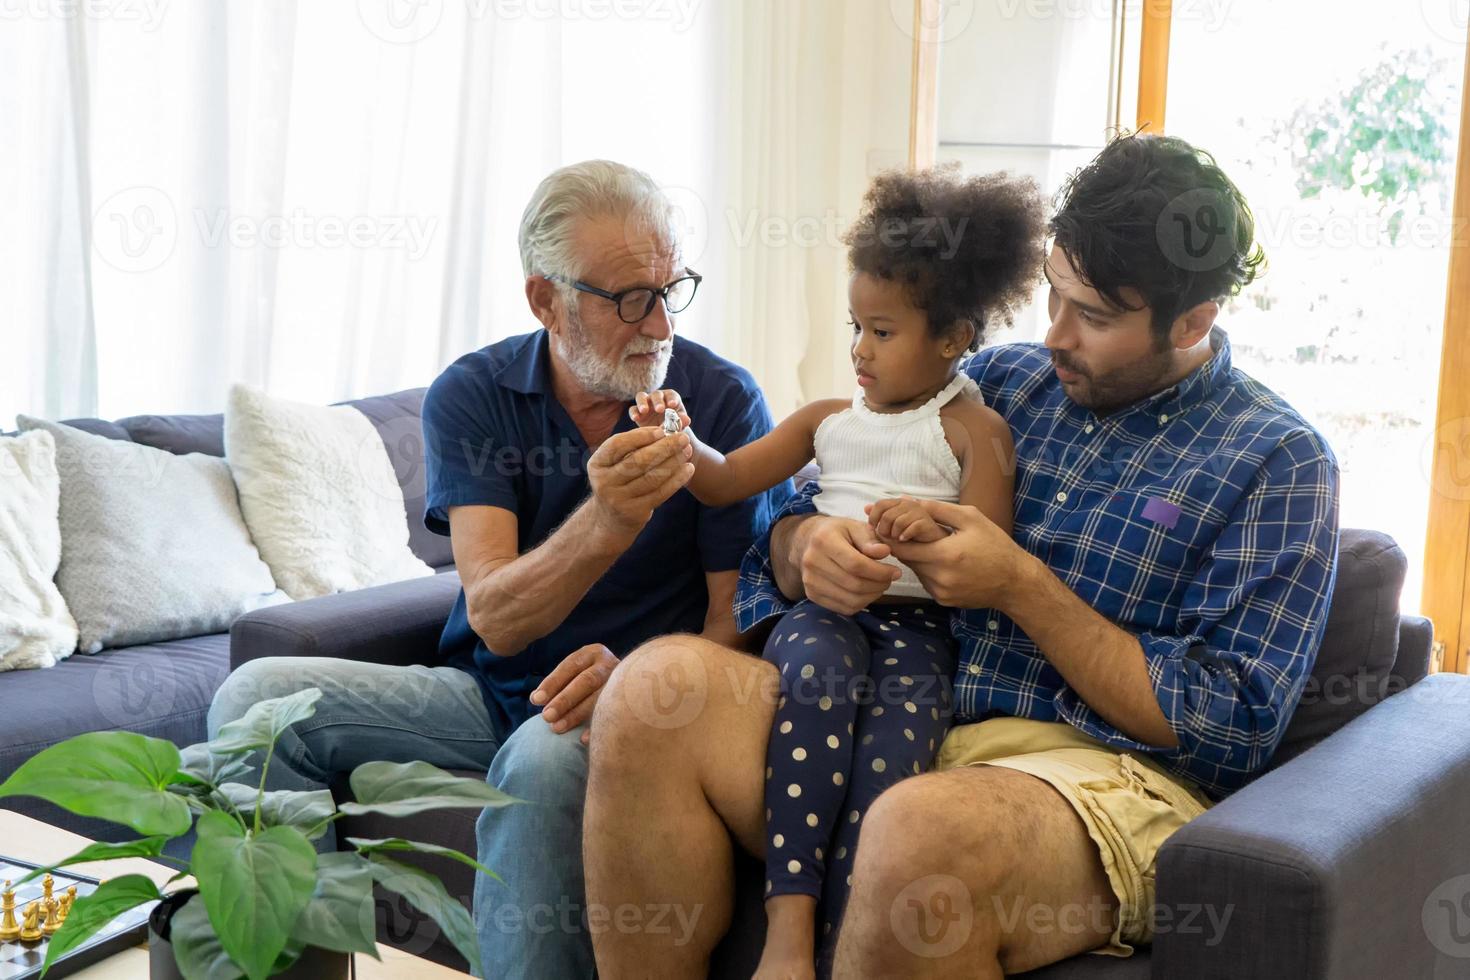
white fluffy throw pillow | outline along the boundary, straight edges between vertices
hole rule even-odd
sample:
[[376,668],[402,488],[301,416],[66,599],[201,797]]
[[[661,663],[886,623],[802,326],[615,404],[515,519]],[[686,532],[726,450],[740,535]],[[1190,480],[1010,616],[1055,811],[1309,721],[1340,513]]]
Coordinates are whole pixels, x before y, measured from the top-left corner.
[[49,667],[72,653],[77,646],[78,628],[53,580],[60,564],[59,487],[54,441],[48,432],[30,432],[18,437],[0,438],[0,670]]
[[364,415],[350,406],[321,407],[278,399],[244,385],[232,386],[225,413],[225,446],[246,523],[279,588],[297,600],[434,574],[409,548],[407,517],[401,488],[378,431]]

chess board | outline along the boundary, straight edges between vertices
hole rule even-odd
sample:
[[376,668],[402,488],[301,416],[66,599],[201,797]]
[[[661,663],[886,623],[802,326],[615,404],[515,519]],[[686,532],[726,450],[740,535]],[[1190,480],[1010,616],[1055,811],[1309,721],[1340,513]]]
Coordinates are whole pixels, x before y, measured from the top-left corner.
[[[86,943],[55,963],[47,974],[47,980],[64,977],[117,952],[142,943],[146,940],[148,916],[157,902],[150,902],[120,915],[98,932]],[[39,976],[46,954],[48,939],[42,939],[39,943],[0,942],[0,980],[20,980]],[[92,893],[99,883],[98,879],[71,873],[64,869],[53,872],[55,896],[65,892],[68,887],[76,886],[78,899]],[[0,856],[0,881],[17,882],[38,865]],[[27,904],[42,897],[42,879],[36,878],[14,889],[17,919]]]

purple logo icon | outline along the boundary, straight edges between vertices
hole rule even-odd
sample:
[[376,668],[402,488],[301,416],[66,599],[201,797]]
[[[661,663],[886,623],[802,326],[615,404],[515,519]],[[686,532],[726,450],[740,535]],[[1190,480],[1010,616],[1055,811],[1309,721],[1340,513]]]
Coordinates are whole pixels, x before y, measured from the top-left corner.
[[1144,518],[1162,525],[1171,530],[1175,528],[1182,513],[1180,507],[1161,498],[1154,497],[1148,499],[1142,512]]

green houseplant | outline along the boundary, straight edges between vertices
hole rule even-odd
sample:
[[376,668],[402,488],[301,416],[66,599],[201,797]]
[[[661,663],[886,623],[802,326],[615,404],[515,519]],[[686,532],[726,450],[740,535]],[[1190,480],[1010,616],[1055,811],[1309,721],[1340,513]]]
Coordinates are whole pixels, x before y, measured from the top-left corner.
[[[314,688],[257,703],[241,718],[222,727],[216,739],[181,749],[167,741],[127,732],[88,732],[47,748],[24,763],[0,787],[0,796],[40,797],[72,812],[120,823],[144,836],[128,842],[92,844],[51,867],[37,870],[25,880],[68,865],[122,857],[145,857],[181,867],[165,887],[193,875],[198,894],[164,893],[145,875],[126,875],[106,881],[92,894],[77,898],[62,927],[49,941],[45,969],[120,913],[149,901],[170,899],[169,941],[179,972],[187,978],[243,976],[255,980],[288,972],[303,955],[318,950],[376,955],[372,884],[397,892],[433,920],[479,974],[479,952],[470,915],[435,876],[387,856],[402,851],[442,855],[499,878],[472,858],[453,849],[396,838],[372,840],[347,837],[354,850],[320,854],[312,846],[340,816],[367,813],[405,816],[439,808],[500,806],[516,801],[479,780],[458,777],[426,763],[369,762],[355,768],[349,779],[356,801],[337,806],[328,791],[265,791],[264,785],[275,743],[287,727],[312,715],[321,690]],[[187,862],[162,853],[166,842],[187,833],[197,817],[197,840]],[[246,757],[258,750],[264,759],[258,786],[235,781],[251,771]]]

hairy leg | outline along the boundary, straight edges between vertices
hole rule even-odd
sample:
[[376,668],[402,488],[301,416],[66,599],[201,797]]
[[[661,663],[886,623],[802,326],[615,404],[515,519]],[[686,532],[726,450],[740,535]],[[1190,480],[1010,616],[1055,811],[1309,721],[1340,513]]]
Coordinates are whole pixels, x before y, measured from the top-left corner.
[[[589,920],[600,977],[699,977],[707,973],[709,954],[727,929],[733,904],[732,838],[753,855],[764,857],[763,791],[766,747],[778,690],[776,667],[762,660],[690,635],[651,640],[620,664],[601,695],[592,721],[589,782],[583,833]],[[667,929],[637,928],[632,909],[642,916],[660,915]]]
[[1095,846],[1072,807],[1049,783],[1028,774],[999,767],[975,766],[909,778],[881,795],[864,820],[851,894],[838,943],[835,976],[992,977],[1035,969],[1107,943],[1118,909]]

